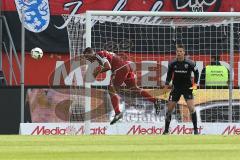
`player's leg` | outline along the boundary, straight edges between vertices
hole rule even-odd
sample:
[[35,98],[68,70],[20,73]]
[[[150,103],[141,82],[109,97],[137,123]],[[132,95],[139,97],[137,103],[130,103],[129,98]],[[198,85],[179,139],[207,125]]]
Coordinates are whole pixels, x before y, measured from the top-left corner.
[[115,115],[113,119],[110,123],[111,125],[115,123],[120,119],[124,116],[123,115],[120,110],[119,108],[120,98],[120,97],[117,93],[118,88],[113,87],[115,86],[110,85],[109,88],[109,93],[111,100],[112,105],[115,113]]
[[150,102],[154,103],[155,111],[156,109],[156,114],[159,114],[160,112],[160,100],[158,100],[158,99],[154,97],[145,90],[141,88],[138,87],[137,84],[136,80],[135,75],[133,72],[129,72],[127,76],[127,78],[124,82],[129,90],[135,94],[143,97],[147,99],[146,100],[150,101]]
[[189,111],[190,112],[193,125],[194,131],[195,136],[196,134],[200,134],[198,133],[197,122],[197,117],[194,105],[194,98],[192,92],[192,90],[188,90],[184,93],[184,97],[186,101]]
[[115,112],[115,115],[113,119],[110,123],[111,125],[115,123],[120,119],[124,116],[123,115],[120,111],[119,106],[120,102],[120,98],[118,94],[117,93],[119,92],[121,84],[123,83],[127,76],[129,69],[124,67],[120,70],[119,70],[116,72],[111,76],[111,80],[109,88],[109,92],[111,100],[112,105]]
[[117,93],[116,89],[113,87],[115,86],[109,85],[108,90],[109,90],[109,94],[111,99],[111,101],[115,114],[119,114],[120,112],[119,106],[120,98],[118,94]]
[[197,116],[194,106],[194,101],[195,100],[191,99],[186,101],[187,103],[188,109],[189,107],[189,112],[190,112],[193,125],[194,131],[194,133],[195,135],[200,133],[198,133],[197,120]]
[[169,128],[172,116],[172,112],[176,105],[176,102],[174,101],[169,101],[167,105],[167,110],[165,118],[165,128],[163,134],[169,134]]
[[167,106],[167,110],[165,118],[165,128],[163,133],[164,135],[169,134],[169,128],[171,120],[172,114],[172,112],[180,98],[181,94],[181,91],[180,90],[172,89],[172,91],[170,93]]

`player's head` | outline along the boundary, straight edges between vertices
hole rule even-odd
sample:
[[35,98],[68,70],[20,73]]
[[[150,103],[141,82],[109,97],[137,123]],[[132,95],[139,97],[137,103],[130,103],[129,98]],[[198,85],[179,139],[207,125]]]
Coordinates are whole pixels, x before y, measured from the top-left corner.
[[87,47],[83,52],[84,55],[90,55],[95,53],[93,49],[91,47]]
[[177,46],[176,44],[176,53],[177,59],[181,59],[179,60],[184,59],[185,53],[185,49],[183,45],[182,44],[178,44]]
[[95,53],[93,49],[89,47],[87,47],[83,52],[84,55],[86,59],[90,61],[91,62],[93,62],[95,59]]

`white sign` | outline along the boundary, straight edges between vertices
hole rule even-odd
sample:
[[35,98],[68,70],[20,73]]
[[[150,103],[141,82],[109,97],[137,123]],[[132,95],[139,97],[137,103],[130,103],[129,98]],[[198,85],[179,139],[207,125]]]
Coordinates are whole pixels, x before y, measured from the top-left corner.
[[[114,125],[110,125],[109,123],[90,123],[90,134],[93,135],[161,135],[164,130],[164,123],[123,123],[119,122]],[[81,135],[85,133],[84,127],[84,123],[20,123],[20,134],[23,135]],[[226,135],[240,135],[240,123],[202,123],[198,125],[198,129],[200,134],[205,134]],[[170,127],[170,133],[176,135],[188,135],[193,134],[193,129],[191,123],[172,123]]]

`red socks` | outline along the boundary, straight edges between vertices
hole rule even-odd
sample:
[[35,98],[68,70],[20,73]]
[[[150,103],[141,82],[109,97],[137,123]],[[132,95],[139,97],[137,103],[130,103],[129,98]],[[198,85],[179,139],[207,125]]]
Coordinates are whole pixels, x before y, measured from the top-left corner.
[[120,101],[120,97],[116,94],[112,94],[114,95],[111,95],[111,101],[113,108],[115,112],[115,114],[121,113],[120,112],[119,105]]

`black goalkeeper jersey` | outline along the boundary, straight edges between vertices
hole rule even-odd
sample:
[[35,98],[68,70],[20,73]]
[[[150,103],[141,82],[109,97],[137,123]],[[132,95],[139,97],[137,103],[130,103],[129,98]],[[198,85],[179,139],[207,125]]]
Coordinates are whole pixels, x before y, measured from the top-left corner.
[[197,83],[198,83],[199,73],[195,62],[189,59],[185,59],[182,61],[177,61],[177,59],[174,59],[173,61],[169,63],[168,68],[167,76],[165,85],[169,85],[170,81],[173,80],[173,84],[174,88],[188,88],[192,86],[192,81],[191,74],[193,71],[194,75],[194,82]]

